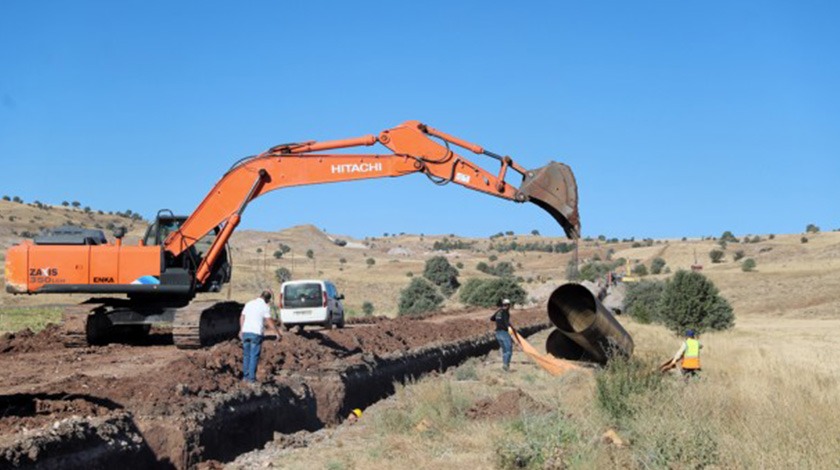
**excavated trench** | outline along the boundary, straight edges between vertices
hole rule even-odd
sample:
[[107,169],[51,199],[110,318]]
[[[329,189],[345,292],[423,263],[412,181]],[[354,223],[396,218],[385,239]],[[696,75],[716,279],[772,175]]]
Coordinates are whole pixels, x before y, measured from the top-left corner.
[[[185,353],[168,346],[109,346],[75,351],[29,344],[50,337],[52,331],[0,339],[0,368],[11,366],[10,379],[0,390],[0,468],[114,468],[192,468],[204,460],[230,461],[240,454],[261,447],[278,433],[312,431],[338,423],[354,408],[363,408],[394,393],[394,384],[460,364],[468,358],[486,354],[497,346],[487,321],[454,315],[445,321],[409,320],[385,320],[340,330],[289,335],[279,343],[266,342],[258,378],[263,384],[253,387],[239,383],[241,352],[234,340],[201,351]],[[544,311],[537,309],[516,313],[517,325],[525,336],[549,327]],[[11,367],[25,361],[42,362],[44,367],[55,367],[55,379],[31,382],[38,372]]]

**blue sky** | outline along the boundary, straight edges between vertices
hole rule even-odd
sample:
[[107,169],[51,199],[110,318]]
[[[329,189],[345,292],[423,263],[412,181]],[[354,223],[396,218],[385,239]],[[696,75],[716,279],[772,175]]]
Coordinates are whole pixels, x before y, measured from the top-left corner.
[[[832,1],[668,1],[626,2],[318,2],[1,2],[0,14],[0,193],[53,203],[71,199],[104,211],[132,209],[150,218],[160,207],[189,214],[233,161],[281,142],[334,139],[375,133],[413,118],[512,157],[525,167],[538,167],[553,159],[569,164],[577,176],[584,236],[659,237],[801,232],[809,222],[828,230],[840,227],[840,27],[840,4]],[[563,230],[541,209],[481,195],[453,185],[441,188],[418,176],[283,189],[252,202],[240,228],[274,230],[305,223],[356,237],[398,232],[484,236],[505,230],[561,235]],[[496,172],[495,161],[466,153],[469,158]]]

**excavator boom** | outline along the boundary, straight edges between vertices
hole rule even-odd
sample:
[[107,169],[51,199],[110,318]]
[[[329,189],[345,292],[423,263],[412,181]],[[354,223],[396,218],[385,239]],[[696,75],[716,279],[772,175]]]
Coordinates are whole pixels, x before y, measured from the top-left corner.
[[[374,135],[332,141],[283,144],[238,162],[227,171],[188,217],[159,214],[141,246],[124,246],[119,238],[115,244],[105,242],[104,237],[84,237],[72,243],[27,241],[8,249],[6,260],[6,290],[12,293],[70,293],[127,294],[129,299],[98,298],[74,307],[64,323],[75,330],[67,334],[73,344],[105,340],[104,331],[117,326],[124,328],[170,322],[174,325],[176,344],[193,347],[204,343],[204,339],[222,336],[237,323],[230,319],[237,307],[190,303],[196,292],[216,291],[231,278],[226,246],[251,201],[271,191],[285,187],[398,176],[421,173],[438,185],[453,183],[472,190],[520,203],[532,202],[550,213],[571,239],[580,235],[577,188],[572,171],[562,163],[552,162],[541,168],[526,170],[512,159],[415,121],[408,121]],[[498,171],[490,172],[452,149],[463,149],[494,160],[500,165]],[[389,153],[324,153],[329,151],[376,145],[384,146]],[[516,186],[505,181],[510,170],[522,176],[522,182]],[[86,321],[79,321],[79,311],[88,313]]]
[[[215,260],[216,250],[226,243],[248,202],[268,192],[284,187],[407,175],[413,173],[422,173],[438,184],[454,183],[476,191],[518,202],[532,202],[550,213],[570,238],[578,238],[580,230],[577,202],[577,186],[572,172],[568,166],[554,162],[535,170],[525,170],[511,159],[488,151],[477,145],[441,132],[416,121],[409,121],[379,134],[335,141],[298,143],[278,145],[261,154],[242,161],[225,174],[178,231],[172,232],[164,243],[164,249],[176,258],[215,227],[234,225],[228,230],[223,230],[198,269],[197,282],[204,283]],[[491,173],[452,150],[450,144],[496,159],[502,164],[498,173]],[[378,142],[390,150],[393,154],[327,154],[314,152],[374,145]],[[523,183],[518,187],[506,183],[505,178],[508,168],[522,174]],[[441,139],[441,143],[430,137]]]

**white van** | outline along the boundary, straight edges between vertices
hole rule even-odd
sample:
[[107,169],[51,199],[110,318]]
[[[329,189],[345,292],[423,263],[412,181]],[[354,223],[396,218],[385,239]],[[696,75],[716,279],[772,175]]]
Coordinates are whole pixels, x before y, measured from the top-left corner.
[[330,329],[334,324],[339,328],[343,328],[345,324],[344,308],[342,302],[344,296],[338,292],[333,282],[321,280],[298,280],[285,282],[281,285],[279,302],[281,322],[287,331],[298,325],[301,329],[306,325],[318,325]]

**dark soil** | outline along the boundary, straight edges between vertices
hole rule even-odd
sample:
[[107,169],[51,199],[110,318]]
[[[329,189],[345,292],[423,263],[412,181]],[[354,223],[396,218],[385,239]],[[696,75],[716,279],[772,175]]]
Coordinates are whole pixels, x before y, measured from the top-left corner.
[[[240,382],[242,353],[239,340],[231,340],[203,350],[183,351],[171,345],[160,345],[159,337],[146,346],[115,344],[99,347],[65,349],[60,340],[58,327],[52,326],[36,334],[26,330],[0,337],[0,367],[4,372],[0,392],[0,442],[15,439],[22,429],[50,428],[60,419],[83,418],[91,422],[129,413],[155,455],[172,457],[184,452],[183,434],[202,434],[201,424],[185,424],[183,416],[213,416],[216,405],[263,394]],[[257,377],[259,382],[285,389],[300,376],[319,379],[310,381],[312,399],[325,400],[342,395],[344,386],[335,372],[356,365],[363,368],[384,358],[394,359],[420,348],[433,348],[492,334],[492,325],[482,312],[467,311],[462,315],[450,314],[443,317],[383,319],[378,317],[371,323],[351,325],[344,329],[305,331],[301,334],[285,333],[278,342],[268,338],[264,344]],[[517,326],[547,322],[542,308],[515,312]],[[167,461],[175,467],[189,466],[182,461]]]
[[500,393],[497,397],[480,400],[467,410],[466,416],[471,419],[489,419],[493,420],[501,418],[511,418],[520,416],[524,413],[537,414],[542,414],[550,411],[549,407],[535,400],[529,395],[520,389]]

